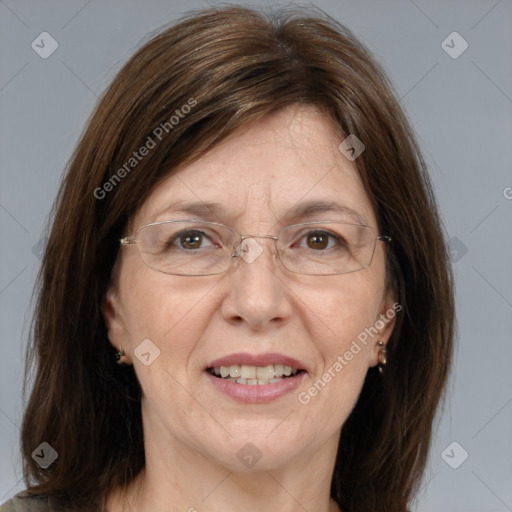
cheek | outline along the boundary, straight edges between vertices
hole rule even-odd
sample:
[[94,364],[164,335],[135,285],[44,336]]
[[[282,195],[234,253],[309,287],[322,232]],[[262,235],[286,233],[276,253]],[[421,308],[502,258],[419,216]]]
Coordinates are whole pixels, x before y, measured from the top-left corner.
[[[206,286],[197,282],[189,280],[186,286],[177,281],[180,277],[171,277],[148,270],[139,270],[126,278],[124,291],[123,304],[126,327],[126,343],[130,351],[135,371],[142,388],[146,405],[151,404],[149,409],[164,417],[170,398],[175,409],[182,412],[178,417],[185,417],[195,410],[189,394],[183,392],[183,384],[189,390],[196,380],[198,375],[190,375],[190,360],[194,356],[198,340],[211,315],[208,290],[212,285]],[[143,353],[150,353],[148,366],[137,354],[142,354],[141,346],[148,347]],[[191,365],[197,371],[198,365]],[[146,340],[150,340],[153,345],[149,344]]]
[[[177,283],[173,283],[172,277],[154,271],[135,261],[126,270],[121,284],[122,288],[124,319],[131,338],[136,337],[153,335],[156,339],[160,339],[178,323],[179,319],[183,318],[191,307],[187,300],[187,295]],[[180,288],[180,293],[176,293],[176,288]]]
[[307,294],[308,301],[303,304],[302,313],[307,320],[302,323],[310,328],[309,337],[313,342],[317,362],[311,376],[299,391],[297,399],[306,412],[304,420],[307,424],[311,423],[311,428],[317,428],[314,417],[324,417],[323,428],[331,432],[342,426],[357,402],[369,368],[373,345],[377,342],[372,337],[370,331],[376,320],[382,292],[382,288],[371,274],[356,273],[341,276],[338,285],[320,292]]
[[[375,323],[379,316],[379,312],[383,291],[383,283],[370,272],[364,272],[341,275],[336,281],[332,281],[327,285],[319,289],[308,290],[308,294],[302,294],[306,298],[301,306],[303,315],[309,319],[305,324],[309,326],[311,339],[316,340],[319,350],[331,359],[334,353],[338,355],[349,348],[353,340],[359,339],[364,341],[364,335]],[[366,348],[365,344],[361,343],[362,348]]]
[[[150,339],[160,350],[159,362],[174,372],[183,373],[196,347],[196,343],[212,316],[211,289],[214,284],[198,280],[187,280],[186,287],[179,276],[165,276],[144,267],[132,273],[128,272],[124,284],[123,304],[127,343],[132,353],[143,340]],[[134,365],[140,366],[135,358]]]

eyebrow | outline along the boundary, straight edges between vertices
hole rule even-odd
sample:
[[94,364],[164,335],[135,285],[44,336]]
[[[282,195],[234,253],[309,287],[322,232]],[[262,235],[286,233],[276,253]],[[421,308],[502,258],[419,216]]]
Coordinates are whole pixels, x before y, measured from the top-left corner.
[[219,221],[219,216],[227,214],[224,205],[220,204],[221,203],[198,201],[194,202],[178,201],[168,205],[164,210],[162,210],[155,215],[155,218],[159,218],[170,213],[180,213],[187,214],[202,218],[202,219]]
[[[295,206],[286,212],[281,218],[281,222],[294,222],[307,217],[317,216],[324,213],[331,213],[347,215],[359,224],[368,225],[365,217],[358,211],[346,205],[334,201],[312,200],[313,201],[303,202]],[[222,203],[213,202],[195,201],[197,202],[178,201],[169,205],[163,210],[158,213],[154,218],[159,218],[166,214],[172,213],[185,214],[191,215],[206,220],[212,220],[218,222],[221,217],[224,218],[228,216],[226,207]]]
[[351,217],[360,224],[366,225],[367,221],[361,213],[354,209],[346,205],[344,205],[335,201],[310,201],[308,202],[300,203],[285,214],[285,219],[300,219],[306,217],[315,216],[322,213],[331,213],[344,214]]

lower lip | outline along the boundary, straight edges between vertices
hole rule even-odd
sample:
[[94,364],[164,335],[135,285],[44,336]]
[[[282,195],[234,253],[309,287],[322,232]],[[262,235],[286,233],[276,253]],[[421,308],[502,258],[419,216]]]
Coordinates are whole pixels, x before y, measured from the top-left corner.
[[277,399],[295,390],[300,384],[306,373],[304,370],[297,374],[297,375],[283,379],[278,382],[262,385],[247,385],[241,384],[217,377],[207,372],[205,372],[211,383],[222,393],[242,403],[267,403]]

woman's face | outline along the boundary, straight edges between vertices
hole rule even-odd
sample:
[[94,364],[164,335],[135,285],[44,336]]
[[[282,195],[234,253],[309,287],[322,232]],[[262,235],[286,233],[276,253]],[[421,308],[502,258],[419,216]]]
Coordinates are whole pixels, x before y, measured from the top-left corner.
[[[316,276],[295,274],[285,270],[273,256],[274,241],[258,237],[256,258],[239,258],[226,274],[198,277],[175,276],[157,272],[145,266],[134,245],[121,248],[114,280],[107,294],[104,310],[110,341],[117,349],[121,344],[140,381],[146,444],[158,443],[160,450],[176,453],[176,445],[233,469],[268,469],[306,461],[328,443],[332,453],[342,426],[358,399],[368,368],[378,363],[377,341],[388,339],[395,321],[377,322],[392,308],[393,298],[385,296],[384,243],[377,242],[371,265],[363,270],[340,275]],[[326,117],[312,106],[294,106],[267,117],[232,136],[196,162],[180,170],[158,186],[131,219],[129,236],[144,224],[164,220],[199,219],[227,224],[243,234],[276,235],[286,225],[314,221],[358,222],[356,214],[376,230],[377,221],[354,164],[337,149],[342,140]],[[212,375],[211,366],[224,366],[237,375],[238,369],[265,377],[281,369],[280,363],[301,371],[294,377],[282,378],[271,384],[241,384]],[[290,215],[308,203],[338,204],[340,209],[316,208],[299,217]],[[180,211],[184,204],[196,203],[196,213]],[[376,322],[381,334],[374,334]]]

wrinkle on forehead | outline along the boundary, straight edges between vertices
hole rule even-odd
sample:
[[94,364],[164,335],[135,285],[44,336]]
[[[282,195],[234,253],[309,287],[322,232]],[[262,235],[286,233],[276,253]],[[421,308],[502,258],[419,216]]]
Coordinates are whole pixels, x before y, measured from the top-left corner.
[[229,219],[220,218],[215,221],[233,225],[234,221],[240,223],[238,227],[252,230],[272,226],[281,218],[284,209],[292,207],[301,201],[306,201],[330,193],[336,189],[343,198],[368,210],[371,206],[362,185],[356,166],[345,158],[337,148],[343,136],[330,117],[312,105],[294,105],[263,118],[244,127],[213,148],[201,158],[171,175],[153,191],[139,210],[135,227],[145,220],[152,223],[151,217],[169,203],[181,198],[192,201],[221,202],[230,210]]

